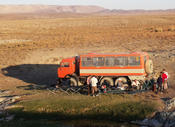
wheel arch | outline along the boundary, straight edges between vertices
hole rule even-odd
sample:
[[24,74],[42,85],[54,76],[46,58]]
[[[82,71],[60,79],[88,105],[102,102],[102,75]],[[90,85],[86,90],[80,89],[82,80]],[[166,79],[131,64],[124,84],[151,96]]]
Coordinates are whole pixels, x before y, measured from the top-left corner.
[[120,78],[125,78],[127,81],[128,85],[131,85],[131,81],[132,81],[129,76],[117,76],[114,81],[114,85],[116,85],[116,80]]
[[102,85],[102,84],[106,79],[108,81],[109,85],[110,86],[114,86],[114,80],[113,76],[101,76],[99,80],[99,84]]

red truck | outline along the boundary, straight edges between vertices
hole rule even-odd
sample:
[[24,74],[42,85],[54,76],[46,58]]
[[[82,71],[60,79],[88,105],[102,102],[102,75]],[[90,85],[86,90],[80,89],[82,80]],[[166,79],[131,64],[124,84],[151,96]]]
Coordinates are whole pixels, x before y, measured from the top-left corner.
[[153,65],[152,60],[149,59],[149,57],[148,53],[144,52],[136,52],[132,53],[128,53],[110,54],[90,53],[77,56],[70,58],[61,59],[60,66],[58,69],[58,78],[60,83],[64,81],[69,80],[71,86],[80,86],[85,84],[88,76],[94,75],[97,77],[100,84],[101,86],[104,82],[107,83],[109,87],[110,86],[116,86],[119,80],[121,80],[126,84],[131,84],[131,81],[136,79],[137,80],[144,80],[145,76],[149,75],[149,74],[153,73]]

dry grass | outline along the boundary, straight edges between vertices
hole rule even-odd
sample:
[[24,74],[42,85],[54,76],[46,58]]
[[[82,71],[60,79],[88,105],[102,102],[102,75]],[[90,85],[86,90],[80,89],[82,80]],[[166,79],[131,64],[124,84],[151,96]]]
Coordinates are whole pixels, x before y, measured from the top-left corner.
[[[22,59],[24,59],[27,55],[27,53],[37,49],[41,49],[45,48],[50,49],[64,47],[75,47],[80,48],[87,47],[95,47],[99,49],[103,47],[109,48],[116,47],[120,52],[120,49],[124,49],[126,51],[152,51],[162,49],[166,49],[174,43],[175,35],[174,29],[175,23],[175,15],[137,15],[129,16],[125,15],[123,16],[89,16],[85,17],[63,18],[42,19],[8,20],[2,19],[0,22],[0,45],[1,65],[6,65],[18,63]],[[14,57],[14,54],[18,54],[18,56]],[[7,56],[8,53],[8,58],[3,56]]]
[[113,120],[117,121],[124,120],[131,120],[142,119],[149,116],[155,111],[156,107],[155,102],[151,101],[152,100],[146,101],[139,97],[135,97],[134,101],[133,99],[133,95],[103,95],[94,98],[90,96],[76,95],[72,95],[68,96],[66,95],[62,95],[61,98],[59,93],[56,94],[58,95],[49,94],[49,92],[42,92],[42,93],[30,97],[26,100],[20,102],[19,104],[23,106],[23,108],[13,109],[9,110],[13,113],[15,113],[17,118],[19,119],[21,118],[30,120],[35,119],[40,119],[55,120],[53,119],[62,120],[67,119],[71,120],[84,119],[105,120]]
[[[81,46],[89,44],[94,45],[98,44],[105,45],[105,44],[116,45],[115,43],[121,42],[126,43],[131,42],[137,40],[150,40],[166,38],[168,39],[166,41],[170,40],[174,37],[173,26],[175,25],[174,20],[175,22],[175,16],[145,16],[147,15],[142,16],[136,15],[138,16],[114,16],[92,17],[68,18],[46,19],[22,20],[18,20],[0,21],[2,25],[0,26],[1,32],[0,40],[9,40],[13,39],[20,40],[31,40],[31,42],[22,42],[26,45],[30,45],[35,46],[41,45],[43,47],[53,47],[81,45]],[[146,29],[152,28],[153,26],[154,31],[150,31]],[[169,32],[168,29],[172,29]]]

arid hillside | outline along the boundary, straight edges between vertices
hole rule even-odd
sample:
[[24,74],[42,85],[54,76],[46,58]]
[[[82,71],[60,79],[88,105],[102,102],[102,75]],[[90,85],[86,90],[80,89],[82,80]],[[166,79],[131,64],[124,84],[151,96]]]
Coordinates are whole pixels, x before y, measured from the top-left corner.
[[38,14],[43,13],[47,13],[45,14],[50,13],[48,14],[55,13],[93,13],[100,12],[106,10],[107,10],[107,9],[97,6],[65,6],[49,5],[0,5],[0,14],[11,14],[24,13],[22,14],[27,13]]
[[86,14],[105,15],[113,15],[128,14],[132,15],[139,14],[171,14],[175,13],[175,9],[159,10],[143,10],[139,9],[135,10],[129,10],[113,9],[109,9],[98,6],[90,5],[87,6],[79,5],[66,6],[60,5],[41,5],[33,4],[35,5],[30,4],[32,5],[0,5],[0,14],[5,14],[5,16],[8,14],[27,14],[26,16],[32,16],[28,14],[30,14],[40,16],[40,14],[44,14],[48,16],[48,14],[51,15],[61,14],[62,15],[69,14],[68,18],[70,15],[71,14]]

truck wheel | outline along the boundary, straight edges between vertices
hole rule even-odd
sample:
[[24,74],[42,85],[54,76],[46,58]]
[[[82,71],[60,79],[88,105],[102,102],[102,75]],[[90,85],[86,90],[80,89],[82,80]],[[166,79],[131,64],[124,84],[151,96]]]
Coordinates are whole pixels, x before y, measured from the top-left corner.
[[69,79],[70,83],[70,86],[77,86],[78,85],[77,81],[74,77],[70,77],[70,81]]
[[104,85],[108,86],[114,86],[114,82],[112,78],[108,77],[104,77],[100,82],[100,85],[106,84]]
[[128,88],[129,86],[129,85],[128,81],[126,77],[120,77],[115,80],[115,85],[116,87],[120,79],[122,81],[123,85],[123,87]]
[[147,74],[152,74],[153,72],[153,64],[152,60],[147,60],[145,63],[145,70]]

